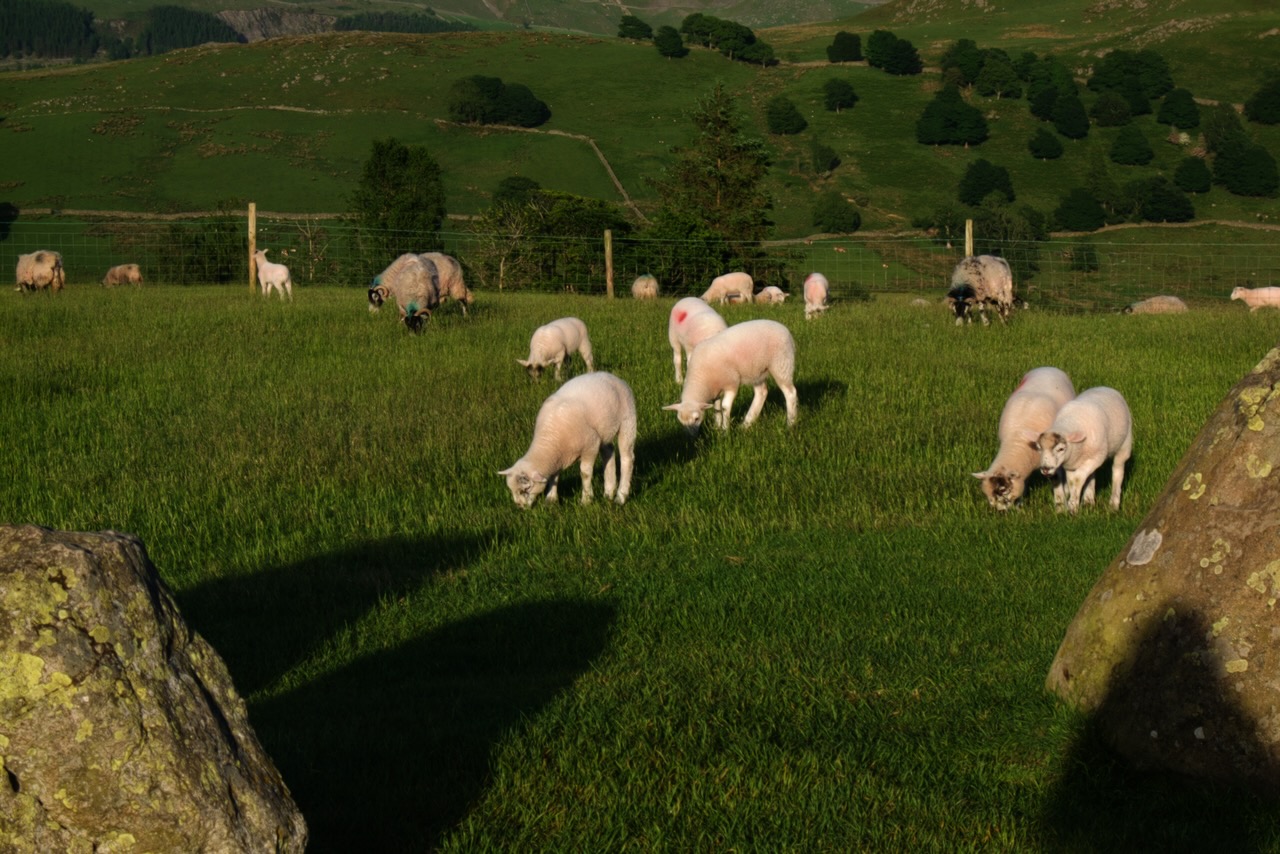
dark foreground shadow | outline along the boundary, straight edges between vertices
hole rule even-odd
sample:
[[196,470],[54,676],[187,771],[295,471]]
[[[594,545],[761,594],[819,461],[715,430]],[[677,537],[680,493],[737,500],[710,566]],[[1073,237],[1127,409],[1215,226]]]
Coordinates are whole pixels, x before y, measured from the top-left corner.
[[[17,219],[20,213],[19,209],[10,202],[0,202],[0,243],[9,238],[12,226]],[[1,116],[0,121],[4,121]]]
[[800,408],[800,418],[804,417],[806,410],[813,412],[819,411],[829,402],[845,396],[848,389],[847,384],[839,380],[822,379],[796,382]]
[[310,852],[424,852],[434,848],[481,794],[489,778],[491,748],[509,731],[572,685],[604,648],[615,611],[611,605],[578,601],[548,601],[511,606],[452,624],[388,652],[369,657],[285,695],[251,707],[254,726],[305,815],[311,831]]
[[[1043,851],[1280,852],[1280,796],[1263,794],[1258,782],[1264,778],[1277,779],[1276,770],[1263,763],[1261,745],[1252,741],[1255,725],[1232,700],[1232,689],[1216,675],[1217,662],[1206,661],[1204,640],[1213,630],[1202,615],[1192,612],[1163,620],[1143,639],[1132,662],[1116,677],[1064,761],[1062,778],[1049,797],[1042,819]],[[1239,769],[1223,773],[1224,764]],[[1210,737],[1197,738],[1197,728]]]

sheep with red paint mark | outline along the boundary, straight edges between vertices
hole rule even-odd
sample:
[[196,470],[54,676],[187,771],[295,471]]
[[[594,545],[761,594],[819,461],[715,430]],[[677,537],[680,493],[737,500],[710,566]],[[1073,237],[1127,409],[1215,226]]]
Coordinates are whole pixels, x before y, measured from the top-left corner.
[[673,306],[669,317],[668,336],[673,355],[676,383],[683,383],[682,363],[691,355],[695,347],[702,341],[726,329],[728,324],[719,313],[704,301],[696,297],[688,297],[680,300]]

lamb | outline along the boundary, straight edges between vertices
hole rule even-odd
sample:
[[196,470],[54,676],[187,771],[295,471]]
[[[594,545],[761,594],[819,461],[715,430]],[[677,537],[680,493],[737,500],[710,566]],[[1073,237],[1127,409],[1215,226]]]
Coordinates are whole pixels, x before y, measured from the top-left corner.
[[398,307],[401,320],[409,331],[419,333],[439,304],[439,272],[433,262],[421,256],[406,252],[393,261],[387,268],[375,277],[368,293],[370,312],[376,312],[388,299],[394,299]]
[[714,301],[723,304],[727,302],[752,302],[752,298],[754,289],[752,277],[744,272],[730,272],[722,275],[714,279],[711,285],[701,297],[703,301],[709,304]]
[[659,285],[657,279],[650,274],[646,273],[636,278],[631,287],[631,292],[634,299],[656,299],[659,294]]
[[767,286],[758,293],[754,295],[754,301],[759,304],[782,304],[789,295],[776,286]]
[[141,286],[143,282],[142,274],[138,264],[134,263],[113,266],[106,273],[102,281],[103,287],[112,287],[118,285],[130,284],[136,286]]
[[1060,469],[1065,472],[1066,510],[1073,514],[1077,513],[1081,502],[1093,505],[1095,492],[1095,473],[1108,458],[1112,458],[1111,509],[1118,510],[1120,506],[1125,465],[1132,453],[1133,439],[1131,413],[1122,395],[1114,389],[1100,386],[1088,389],[1060,409],[1049,428],[1034,439],[1040,454],[1040,471],[1047,477],[1054,476]]
[[[544,491],[548,502],[556,502],[558,477],[561,471],[578,461],[582,484],[581,503],[586,504],[593,500],[592,473],[597,454],[603,458],[605,499],[612,498],[621,506],[629,496],[637,431],[637,414],[634,396],[627,383],[610,372],[592,372],[570,379],[544,402],[537,415],[533,439],[526,453],[510,467],[498,473],[504,477],[518,507],[528,509]],[[619,464],[616,475],[612,463],[616,455]]]
[[1266,307],[1280,308],[1280,287],[1263,287],[1255,288],[1235,287],[1232,292],[1230,299],[1235,300],[1239,299],[1249,306],[1250,312]]
[[964,257],[953,270],[952,283],[946,299],[956,315],[956,326],[970,319],[969,314],[970,308],[976,307],[981,314],[983,325],[990,324],[986,312],[988,306],[994,304],[1001,322],[1005,322],[1014,305],[1012,274],[1007,261],[997,256],[982,255]]
[[[1039,448],[1025,437],[1032,434],[1037,437],[1051,426],[1059,409],[1076,396],[1073,385],[1066,373],[1054,367],[1039,367],[1027,372],[1006,402],[999,419],[998,434],[1000,445],[996,456],[986,470],[972,474],[982,481],[983,491],[991,507],[1001,511],[1008,510],[1018,502],[1025,490],[1027,477],[1038,469],[1040,462]],[[1057,477],[1054,482],[1055,504],[1062,504],[1062,479]]]
[[1186,303],[1176,296],[1158,295],[1130,304],[1123,309],[1124,314],[1160,314],[1183,313],[1188,310]]
[[803,285],[803,291],[805,303],[805,320],[811,319],[828,308],[829,282],[823,274],[816,272],[811,272],[805,279]]
[[698,344],[691,354],[680,403],[663,407],[677,413],[677,418],[692,436],[698,434],[706,408],[715,408],[719,429],[728,430],[732,405],[740,385],[753,385],[753,401],[743,421],[744,428],[752,425],[762,411],[767,395],[766,376],[772,376],[785,397],[788,426],[793,426],[797,418],[798,396],[793,380],[795,361],[794,339],[786,327],[775,321],[761,319],[736,324]]
[[474,298],[472,293],[465,283],[461,264],[452,256],[437,252],[422,253],[422,258],[433,263],[438,273],[438,294],[441,305],[449,299],[457,301],[462,310],[464,317],[468,315],[468,307],[473,304]]
[[577,317],[565,317],[537,328],[531,336],[529,357],[525,360],[517,359],[517,363],[525,367],[531,377],[537,379],[546,365],[555,365],[555,380],[561,380],[561,365],[576,353],[580,353],[588,372],[594,371],[591,345],[585,324]]
[[16,269],[16,289],[25,292],[49,288],[51,292],[59,292],[65,285],[65,274],[60,253],[52,250],[39,250],[33,253],[19,254]]
[[694,297],[680,299],[673,307],[669,316],[668,339],[672,349],[676,383],[683,383],[682,362],[682,351],[686,358],[690,357],[695,347],[702,341],[726,329],[727,325],[722,316],[701,299]]
[[254,253],[257,275],[261,291],[264,297],[268,296],[274,288],[283,300],[287,294],[291,301],[292,295],[292,283],[290,273],[287,266],[268,261],[266,255],[268,249],[264,248]]

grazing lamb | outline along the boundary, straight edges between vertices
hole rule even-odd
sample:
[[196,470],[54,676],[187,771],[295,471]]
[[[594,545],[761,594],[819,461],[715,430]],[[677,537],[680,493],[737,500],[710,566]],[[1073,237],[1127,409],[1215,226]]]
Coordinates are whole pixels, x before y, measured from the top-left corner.
[[65,274],[60,253],[52,250],[39,250],[33,253],[19,255],[16,267],[16,289],[24,292],[48,289],[52,292],[59,292],[65,285]]
[[[1060,408],[1075,397],[1074,387],[1066,373],[1054,367],[1040,367],[1027,372],[1005,403],[998,424],[999,449],[995,458],[985,471],[972,473],[982,481],[982,489],[991,507],[1004,512],[1014,506],[1025,492],[1027,478],[1038,469],[1040,462],[1039,448],[1025,436],[1038,436],[1050,427]],[[1054,479],[1055,504],[1062,504],[1062,478]]]
[[672,308],[669,319],[668,336],[673,355],[676,383],[683,383],[682,362],[682,350],[685,358],[690,357],[695,347],[702,341],[726,329],[727,325],[722,316],[701,299],[694,297],[680,299]]
[[788,426],[794,425],[797,417],[798,395],[793,380],[795,361],[794,339],[786,327],[773,320],[753,320],[734,325],[700,343],[691,354],[680,403],[663,407],[677,413],[678,420],[693,435],[698,434],[706,409],[714,407],[719,429],[728,430],[732,405],[740,385],[752,385],[754,392],[752,403],[743,421],[743,427],[749,427],[761,414],[767,395],[766,376],[771,376],[785,397]]
[[634,299],[656,299],[659,294],[659,285],[657,279],[650,274],[643,274],[635,279],[631,287],[631,292]]
[[468,307],[473,304],[474,296],[465,283],[461,264],[452,256],[437,252],[422,253],[422,258],[433,263],[438,273],[438,295],[441,306],[450,299],[457,301],[461,307],[464,317],[468,315]]
[[276,290],[283,301],[286,295],[292,300],[292,283],[290,273],[287,266],[268,261],[266,255],[268,249],[264,248],[254,252],[257,274],[261,292],[264,297],[268,297],[272,289]]
[[112,266],[103,277],[102,285],[106,287],[129,284],[140,287],[144,281],[138,264],[134,263]]
[[1239,299],[1249,306],[1250,312],[1266,307],[1280,308],[1280,287],[1263,287],[1255,288],[1235,287],[1229,297],[1233,300]]
[[517,363],[525,367],[531,377],[537,379],[546,365],[555,365],[555,380],[561,380],[561,366],[576,352],[580,354],[589,373],[594,370],[591,344],[585,324],[577,317],[565,317],[537,328],[531,336],[529,357],[525,360],[517,359]]
[[393,261],[387,268],[375,277],[368,292],[369,310],[375,313],[388,299],[394,299],[398,307],[401,320],[409,331],[419,333],[432,313],[439,306],[439,273],[434,263],[425,257],[406,252]]
[[1158,295],[1127,305],[1122,312],[1126,314],[1160,314],[1183,313],[1188,310],[1186,303],[1176,296]]
[[805,303],[805,316],[806,320],[810,319],[828,308],[829,289],[829,283],[826,277],[821,273],[813,272],[806,277],[803,284],[803,291]]
[[752,302],[754,287],[752,277],[744,272],[731,272],[715,278],[708,289],[700,298],[708,304],[715,302],[722,304],[726,302]]
[[759,304],[783,304],[789,295],[776,286],[767,286],[754,296],[754,301]]
[[[597,454],[603,458],[605,497],[623,505],[629,495],[637,430],[637,414],[634,396],[626,382],[611,373],[597,372],[581,375],[568,381],[544,402],[537,415],[533,439],[526,453],[510,467],[498,473],[505,477],[516,505],[527,510],[544,491],[548,502],[557,501],[557,482],[561,471],[578,461],[582,484],[582,504],[590,503],[593,497],[592,474]],[[612,464],[615,455],[618,461],[617,475]]]
[[1006,320],[1014,305],[1012,274],[1007,262],[1000,257],[987,255],[965,257],[954,268],[951,286],[946,299],[955,313],[957,326],[969,320],[970,308],[976,308],[981,314],[983,325],[990,324],[985,309],[994,304],[1002,324]]
[[1025,434],[1029,440],[1035,441],[1040,454],[1040,469],[1047,478],[1053,476],[1061,469],[1065,471],[1066,509],[1073,514],[1078,512],[1080,503],[1093,504],[1095,493],[1095,473],[1108,458],[1112,458],[1111,509],[1118,510],[1120,506],[1125,465],[1132,452],[1133,438],[1131,413],[1122,395],[1113,388],[1095,387],[1086,390],[1059,410],[1050,428],[1033,438],[1031,433]]

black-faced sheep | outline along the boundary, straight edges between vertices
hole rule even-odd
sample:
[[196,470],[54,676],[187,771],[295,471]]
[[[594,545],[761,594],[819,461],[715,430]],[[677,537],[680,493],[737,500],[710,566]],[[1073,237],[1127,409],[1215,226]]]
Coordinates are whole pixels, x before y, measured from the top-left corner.
[[957,326],[970,319],[969,311],[975,308],[980,312],[983,324],[990,324],[985,310],[990,306],[994,306],[1002,323],[1006,321],[1014,305],[1012,274],[1008,262],[997,256],[982,255],[965,257],[953,269],[952,282],[947,298],[955,314]]
[[401,320],[410,332],[419,333],[439,304],[439,273],[433,262],[417,254],[405,253],[398,257],[381,273],[377,275],[368,291],[369,310],[376,313],[387,300],[394,300],[398,308]]
[[65,285],[65,275],[61,253],[51,250],[39,250],[33,253],[19,255],[16,267],[16,289],[25,292],[48,289],[52,292],[59,292]]

